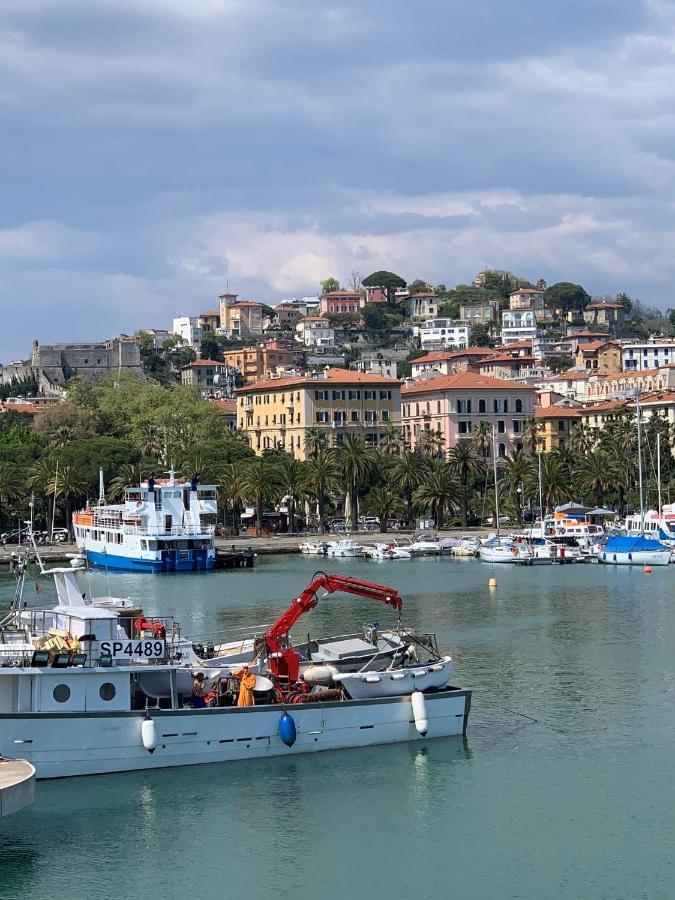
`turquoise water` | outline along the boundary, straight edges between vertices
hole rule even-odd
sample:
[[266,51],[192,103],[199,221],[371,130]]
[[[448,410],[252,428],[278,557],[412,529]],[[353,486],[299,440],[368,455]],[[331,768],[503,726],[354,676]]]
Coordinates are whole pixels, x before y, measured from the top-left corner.
[[[490,567],[472,560],[426,559],[388,563],[331,560],[330,567],[395,586],[405,598],[404,622],[433,631],[457,659],[456,683],[475,689],[467,742],[451,739],[312,756],[40,783],[34,807],[0,822],[0,899],[45,898],[182,898],[204,893],[213,898],[378,898],[422,896],[426,898],[672,898],[675,894],[675,794],[675,571],[583,566],[524,569],[496,568],[497,590],[487,589]],[[111,593],[141,598],[146,612],[176,616],[190,635],[272,621],[317,569],[317,560],[268,556],[254,570],[191,576],[110,576]],[[329,597],[301,621],[297,635],[334,633],[374,621],[392,622],[392,610],[362,599]],[[96,594],[107,590],[105,575],[93,575]],[[13,582],[1,577],[0,598],[8,599]]]

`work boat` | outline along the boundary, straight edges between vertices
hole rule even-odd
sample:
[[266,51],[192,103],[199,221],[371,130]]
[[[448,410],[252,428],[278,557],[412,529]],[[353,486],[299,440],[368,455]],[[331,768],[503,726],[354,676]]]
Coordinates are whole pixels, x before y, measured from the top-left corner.
[[[249,659],[252,647],[233,644],[228,652],[202,661],[171,617],[148,617],[129,600],[110,597],[90,599],[77,580],[87,574],[69,567],[50,570],[57,587],[58,603],[54,609],[26,609],[18,589],[12,609],[0,626],[0,754],[21,756],[33,764],[40,779],[292,755],[323,750],[352,748],[462,734],[466,731],[472,692],[451,686],[452,659],[439,654],[433,636],[404,630],[400,624],[401,599],[395,589],[342,576],[318,573],[271,628],[255,640],[253,684],[240,689],[242,658]],[[340,669],[338,646],[325,645],[318,661],[302,660],[300,651],[289,642],[288,633],[301,615],[316,606],[321,589],[329,594],[340,591],[380,601],[399,611],[398,647],[386,640],[380,668],[373,669],[378,650],[368,652],[363,666],[353,644],[341,658],[351,664]],[[205,709],[192,700],[193,675],[204,673]]]
[[125,488],[124,503],[111,505],[105,502],[102,486],[98,504],[76,513],[72,519],[77,546],[85,554],[89,564],[100,568],[139,572],[156,572],[200,571],[213,569],[215,562],[215,525],[217,513],[217,494],[215,486],[199,485],[196,476],[190,483],[176,479],[172,473],[168,479],[161,480],[150,477],[145,485]]

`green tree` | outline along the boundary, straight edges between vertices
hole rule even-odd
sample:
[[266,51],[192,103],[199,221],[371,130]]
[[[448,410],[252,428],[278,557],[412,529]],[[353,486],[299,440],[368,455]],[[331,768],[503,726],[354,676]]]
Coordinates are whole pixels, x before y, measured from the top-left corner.
[[223,358],[223,347],[216,335],[211,332],[206,332],[202,339],[200,347],[200,355],[202,359],[222,362]]
[[311,427],[306,430],[304,438],[304,445],[305,455],[310,459],[315,459],[319,453],[327,451],[328,447],[328,439],[325,431],[316,427]]
[[231,504],[232,510],[232,526],[235,533],[237,529],[237,509],[238,501],[241,495],[240,484],[240,465],[233,463],[227,463],[219,469],[217,481],[217,488],[219,501],[223,508],[223,520],[226,525],[227,521],[227,514],[228,504]]
[[436,529],[440,531],[443,527],[445,510],[451,507],[459,506],[461,502],[462,491],[457,477],[452,467],[449,463],[439,459],[435,459],[430,461],[419,486],[414,493],[414,500],[425,508],[430,509],[435,519]]
[[351,508],[351,524],[354,531],[358,530],[358,497],[359,489],[372,473],[377,457],[375,450],[368,444],[364,436],[360,434],[347,434],[342,443],[335,448],[335,458],[340,470],[344,484],[349,495]]
[[411,296],[418,293],[429,293],[434,292],[433,286],[421,279],[415,279],[408,285],[408,289]]
[[531,454],[535,454],[542,440],[542,435],[544,428],[543,424],[533,415],[526,417],[522,424],[522,433],[521,435],[524,445],[527,446]]
[[64,502],[65,526],[72,534],[72,504],[84,496],[87,488],[87,482],[82,472],[72,465],[63,465],[55,472],[47,490],[53,495],[55,504],[60,499]]
[[438,431],[429,429],[421,432],[418,443],[420,451],[424,456],[429,457],[442,458],[445,452],[445,437]]
[[332,276],[330,276],[322,281],[321,282],[321,286],[322,294],[326,294],[330,293],[334,291],[340,290],[340,282]]
[[287,503],[288,513],[288,533],[295,533],[295,515],[296,505],[303,497],[308,478],[307,467],[305,463],[295,459],[290,454],[279,459],[279,470],[281,483]]
[[575,423],[571,428],[568,442],[571,449],[572,449],[581,456],[585,456],[589,453],[593,451],[597,443],[597,436],[594,430],[588,425],[581,423]]
[[547,509],[551,509],[565,501],[568,497],[570,489],[570,475],[565,463],[557,452],[541,454],[542,491],[544,508],[541,512],[543,517]]
[[484,467],[483,463],[476,455],[470,441],[461,440],[449,452],[449,464],[458,477],[462,488],[462,525],[465,529],[468,525],[469,503],[469,492],[474,479],[483,471]]
[[325,531],[325,511],[326,501],[331,492],[338,489],[340,482],[340,473],[333,454],[320,449],[307,464],[307,487],[311,489],[317,502],[320,531]]
[[504,463],[503,476],[503,482],[505,490],[516,510],[518,524],[522,522],[522,515],[525,490],[534,479],[534,461],[532,457],[526,454],[521,450],[516,450],[507,456]]
[[426,462],[418,455],[409,449],[405,449],[400,457],[394,459],[390,472],[391,484],[402,491],[406,506],[406,517],[409,524],[413,523],[413,495],[415,490],[419,485],[426,468]]
[[590,303],[591,298],[581,285],[568,282],[558,282],[546,288],[544,295],[544,302],[548,309],[555,310],[560,310],[564,316],[570,311],[581,312]]
[[472,433],[471,439],[478,454],[481,458],[486,459],[489,455],[492,444],[493,436],[493,431],[491,423],[486,420],[480,420]]
[[591,452],[580,461],[577,470],[577,477],[582,490],[594,493],[596,505],[601,508],[604,504],[604,493],[611,481],[612,476],[608,457],[603,450],[599,449]]
[[282,483],[278,468],[274,459],[266,457],[258,457],[255,459],[247,462],[242,465],[240,473],[240,491],[242,496],[254,501],[256,512],[256,535],[261,537],[263,520],[264,504],[278,501]]
[[383,429],[380,435],[379,446],[380,452],[385,456],[394,456],[399,455],[404,445],[404,436],[401,428],[394,425],[390,425]]
[[106,496],[108,501],[117,503],[123,501],[126,488],[139,485],[145,476],[150,474],[150,468],[146,465],[125,464],[118,470],[116,474],[109,483],[106,490]]
[[491,335],[491,333],[489,325],[477,323],[471,326],[470,333],[470,346],[494,348],[495,342]]
[[379,519],[379,529],[381,533],[387,533],[387,521],[394,516],[399,515],[405,508],[404,502],[400,494],[399,494],[386,485],[379,485],[372,488],[366,498],[364,505],[364,510],[369,514],[375,516]]
[[0,521],[2,520],[5,504],[18,499],[21,495],[19,476],[17,467],[5,463],[0,465]]
[[400,276],[391,272],[382,270],[373,273],[365,278],[361,282],[364,287],[381,287],[389,305],[393,304],[395,299],[395,293],[397,289],[401,289],[406,287],[406,281]]

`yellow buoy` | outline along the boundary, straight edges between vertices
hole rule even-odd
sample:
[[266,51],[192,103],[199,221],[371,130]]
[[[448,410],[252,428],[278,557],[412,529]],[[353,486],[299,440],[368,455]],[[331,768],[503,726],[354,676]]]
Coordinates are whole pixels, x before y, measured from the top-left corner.
[[489,580],[488,585],[491,588],[496,588],[497,586],[497,582],[495,577],[491,577]]
[[652,570],[650,566],[645,566],[643,570],[644,573],[647,574],[651,574]]

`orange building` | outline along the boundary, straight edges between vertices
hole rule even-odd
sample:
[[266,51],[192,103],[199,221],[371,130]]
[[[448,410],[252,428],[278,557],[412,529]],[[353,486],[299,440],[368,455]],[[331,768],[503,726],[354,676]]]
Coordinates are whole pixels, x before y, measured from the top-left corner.
[[294,367],[301,361],[301,353],[277,341],[268,341],[263,344],[243,347],[233,350],[225,351],[223,355],[226,363],[234,368],[238,369],[244,380],[245,385],[253,384],[260,380],[271,377],[280,371]]

